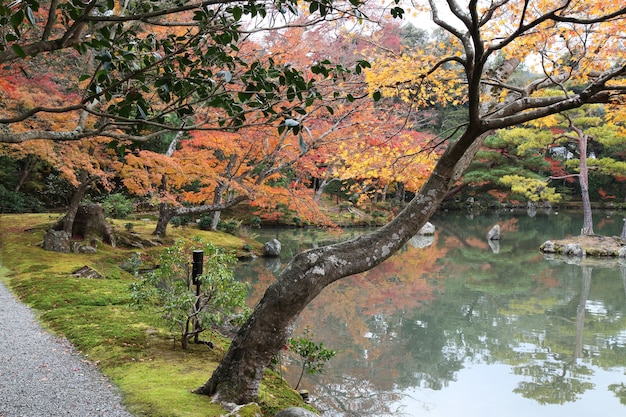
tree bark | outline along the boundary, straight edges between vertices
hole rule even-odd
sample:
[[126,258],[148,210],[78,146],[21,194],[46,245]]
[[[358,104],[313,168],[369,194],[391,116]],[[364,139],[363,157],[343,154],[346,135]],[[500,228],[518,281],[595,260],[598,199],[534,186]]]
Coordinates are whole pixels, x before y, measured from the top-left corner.
[[581,189],[583,208],[583,226],[581,231],[581,235],[594,235],[591,203],[589,193],[588,176],[587,153],[587,146],[588,138],[584,133],[576,129],[579,136],[578,143],[579,141],[580,159],[580,170],[579,181]]
[[175,207],[170,206],[167,202],[160,202],[159,205],[159,214],[156,227],[152,234],[156,236],[162,237],[166,236],[167,227],[169,223],[176,214]]
[[456,175],[464,170],[473,156],[467,153],[477,151],[478,147],[472,146],[476,141],[481,142],[484,137],[479,131],[467,131],[463,137],[446,151],[440,159],[426,184],[402,212],[392,221],[376,231],[339,244],[308,250],[295,256],[278,278],[267,290],[250,317],[235,337],[226,355],[209,380],[194,392],[201,394],[215,395],[216,399],[242,404],[256,399],[260,382],[266,368],[276,353],[285,345],[293,330],[294,324],[301,311],[328,285],[344,277],[368,270],[384,261],[404,245],[426,222],[435,211],[447,192]]
[[[221,204],[223,201],[223,195],[226,189],[226,184],[219,182],[214,192],[214,197],[213,204]],[[217,210],[212,213],[211,224],[211,230],[213,231],[217,230],[217,229],[221,215],[221,211]]]
[[62,230],[72,236],[74,222],[81,202],[89,185],[93,181],[88,176],[88,172],[84,171],[80,173],[79,184],[68,207],[66,214],[61,221],[61,225],[54,226],[54,230]]

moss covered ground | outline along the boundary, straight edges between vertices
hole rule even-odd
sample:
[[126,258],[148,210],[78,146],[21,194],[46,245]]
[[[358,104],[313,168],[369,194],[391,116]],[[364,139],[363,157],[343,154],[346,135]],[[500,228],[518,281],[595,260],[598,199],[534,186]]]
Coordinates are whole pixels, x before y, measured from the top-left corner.
[[[43,250],[39,245],[47,228],[59,216],[44,214],[21,214],[17,215],[0,215],[0,279],[22,301],[35,310],[43,326],[51,331],[68,338],[87,358],[95,363],[122,391],[126,407],[137,416],[164,417],[203,417],[224,415],[225,411],[207,397],[190,392],[208,379],[228,347],[228,339],[216,334],[202,336],[215,342],[213,350],[204,345],[191,345],[189,350],[183,351],[157,315],[131,307],[129,286],[136,278],[119,267],[138,249],[114,248],[100,244],[96,254],[60,254]],[[259,403],[265,416],[271,416],[279,410],[289,406],[303,406],[299,395],[280,378],[269,371],[260,390]],[[172,228],[166,242],[173,242],[176,238],[200,235],[215,245],[237,251],[247,243],[234,236],[223,233],[202,231],[194,228],[181,229]],[[103,279],[76,278],[71,272],[86,265],[102,274]],[[156,224],[149,220],[133,220],[133,232],[148,236]],[[123,230],[130,221],[113,221],[113,227]]]

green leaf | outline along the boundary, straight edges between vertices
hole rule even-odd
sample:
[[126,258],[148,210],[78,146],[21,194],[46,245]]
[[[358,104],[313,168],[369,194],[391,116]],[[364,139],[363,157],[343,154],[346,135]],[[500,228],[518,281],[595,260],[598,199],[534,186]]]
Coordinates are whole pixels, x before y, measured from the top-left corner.
[[380,90],[379,92],[378,90],[374,92],[372,96],[374,100],[376,102],[380,100],[382,96]]
[[22,10],[19,10],[13,14],[10,19],[10,22],[12,26],[16,29],[20,26],[24,19],[24,14]]
[[24,58],[26,57],[26,54],[20,46],[16,44],[15,44],[11,46],[14,51],[19,57]]
[[138,103],[136,106],[137,110],[137,114],[136,118],[139,119],[143,120],[147,119],[147,117],[146,113],[142,107]]
[[26,15],[30,23],[34,26],[36,25],[36,20],[33,11],[29,5],[26,10]]
[[232,10],[232,15],[235,20],[238,21],[241,19],[243,12],[243,10],[239,7],[234,7]]
[[403,17],[404,12],[405,12],[403,8],[399,7],[393,7],[390,12],[392,16],[392,17],[402,19]]

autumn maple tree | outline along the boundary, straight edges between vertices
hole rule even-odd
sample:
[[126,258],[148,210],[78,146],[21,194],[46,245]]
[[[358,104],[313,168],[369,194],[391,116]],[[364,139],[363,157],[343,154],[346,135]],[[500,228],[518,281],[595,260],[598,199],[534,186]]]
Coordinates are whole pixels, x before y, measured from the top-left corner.
[[[223,0],[180,3],[176,1],[144,2],[89,1],[85,2],[23,0],[0,6],[0,24],[3,28],[0,50],[0,64],[36,65],[47,54],[58,52],[77,60],[86,60],[89,64],[73,84],[79,93],[73,100],[51,105],[35,105],[0,116],[0,122],[6,127],[0,134],[0,142],[18,143],[27,140],[68,140],[104,136],[119,140],[128,139],[140,142],[159,137],[168,131],[218,130],[235,129],[248,124],[248,116],[261,114],[279,124],[314,101],[318,95],[313,83],[304,81],[298,69],[268,59],[260,60],[263,51],[240,51],[239,43],[251,34],[289,26],[298,18],[298,26],[304,27],[357,14],[360,2],[340,4],[324,1],[305,2],[310,12],[299,18],[298,1],[239,2]],[[74,116],[64,129],[55,130],[35,129],[26,131],[19,128],[38,116],[63,113]],[[330,71],[336,74],[351,70],[333,66]],[[280,90],[292,91],[286,100]],[[86,110],[91,117],[75,117]]]
[[[55,227],[72,236],[74,229],[74,223],[79,206],[84,196],[89,189],[108,191],[114,187],[113,180],[121,165],[114,147],[110,147],[110,138],[95,137],[90,140],[85,139],[67,142],[57,141],[29,141],[13,144],[1,144],[0,149],[2,154],[15,159],[35,158],[54,168],[62,178],[74,187],[73,195],[69,198],[68,211]],[[18,111],[38,105],[51,106],[76,99],[76,92],[65,90],[47,74],[30,77],[24,72],[5,68],[6,76],[0,80],[0,85],[7,103],[2,112]],[[50,114],[30,120],[26,123],[15,127],[19,134],[41,129],[54,131],[63,129],[66,124],[75,122],[72,117],[86,117],[84,112],[76,116],[68,113]],[[110,243],[114,243],[112,236],[109,232],[106,236],[99,236]],[[24,176],[29,174],[25,171]],[[63,79],[62,75],[57,77]]]
[[[304,84],[315,81],[317,99],[275,128],[270,117],[261,113],[248,116],[249,126],[241,126],[235,131],[217,131],[200,129],[187,133],[181,129],[165,154],[145,150],[128,152],[123,173],[125,185],[133,193],[153,196],[159,200],[159,219],[155,233],[162,236],[169,221],[175,216],[212,214],[212,228],[216,229],[221,210],[247,199],[257,215],[270,220],[288,214],[298,221],[324,223],[328,221],[315,202],[324,187],[319,185],[316,195],[311,194],[311,181],[330,176],[340,181],[357,180],[363,183],[376,180],[376,189],[381,191],[391,183],[407,184],[413,192],[426,177],[430,159],[419,152],[426,138],[402,128],[402,120],[389,116],[388,110],[375,106],[361,87],[365,86],[362,71],[344,72],[338,80],[327,67],[332,61],[347,66],[356,61],[366,65],[349,36],[297,27],[269,33],[259,44],[250,40],[238,44],[239,55],[264,48],[266,54],[261,60],[271,59],[276,65],[287,65],[304,68],[311,67],[312,71],[300,81]],[[319,48],[312,55],[308,46],[311,42],[321,45],[330,36],[335,37],[334,48]],[[281,105],[287,108],[289,96],[298,94],[289,87],[281,94],[288,98]]]

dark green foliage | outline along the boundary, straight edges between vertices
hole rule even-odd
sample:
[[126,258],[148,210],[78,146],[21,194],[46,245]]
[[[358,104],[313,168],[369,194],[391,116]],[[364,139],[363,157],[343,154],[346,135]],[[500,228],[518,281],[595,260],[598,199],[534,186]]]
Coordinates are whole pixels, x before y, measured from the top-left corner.
[[211,228],[213,219],[211,215],[207,215],[201,217],[198,222],[198,227],[202,230],[210,230]]
[[184,226],[188,225],[191,220],[188,216],[176,216],[171,219],[170,224],[175,227]]
[[38,212],[43,210],[41,203],[35,198],[19,192],[15,192],[8,190],[0,185],[0,213],[15,213]]
[[261,225],[262,220],[260,216],[253,216],[250,220],[250,226],[257,228],[259,228]]
[[219,221],[217,229],[226,233],[232,234],[234,235],[241,226],[241,221],[234,219],[230,219],[226,220],[221,220]]
[[115,193],[109,195],[105,197],[102,203],[103,208],[106,216],[118,219],[123,219],[130,215],[134,210],[134,205],[133,200],[120,193]]

